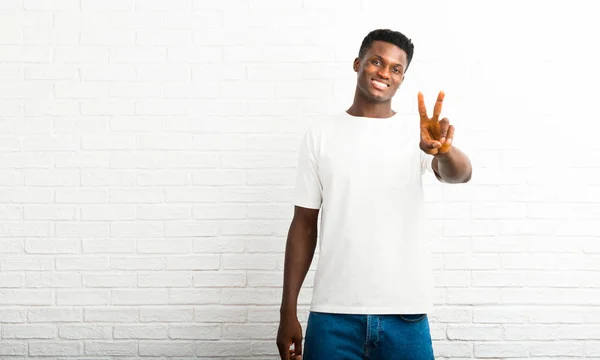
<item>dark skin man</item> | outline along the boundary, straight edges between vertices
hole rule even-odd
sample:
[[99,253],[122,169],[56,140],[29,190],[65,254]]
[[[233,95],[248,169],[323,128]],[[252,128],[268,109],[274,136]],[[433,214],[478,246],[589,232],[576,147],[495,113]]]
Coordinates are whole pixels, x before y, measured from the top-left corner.
[[[288,234],[285,257],[283,295],[280,310],[280,323],[277,336],[277,344],[281,359],[287,360],[300,359],[302,355],[302,329],[297,316],[297,300],[301,287],[312,261],[317,242],[317,227],[318,209],[309,209],[296,206]],[[352,66],[357,75],[357,82],[353,104],[347,109],[347,113],[353,116],[377,118],[389,118],[395,114],[391,106],[392,99],[404,79],[408,64],[406,52],[395,45],[382,41],[375,41],[362,59],[356,58]],[[466,183],[471,179],[472,167],[469,158],[453,144],[455,129],[446,117],[440,120],[443,101],[445,96],[444,92],[440,92],[433,110],[433,117],[428,117],[424,101],[423,94],[419,92],[417,97],[420,120],[420,141],[419,146],[423,152],[433,156],[432,167],[439,181],[447,183]]]

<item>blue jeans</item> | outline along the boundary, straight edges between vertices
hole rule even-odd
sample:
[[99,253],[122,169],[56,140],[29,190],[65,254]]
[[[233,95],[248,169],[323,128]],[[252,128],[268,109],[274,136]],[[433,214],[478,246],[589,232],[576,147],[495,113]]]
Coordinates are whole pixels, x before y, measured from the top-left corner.
[[308,320],[302,359],[307,360],[389,360],[433,360],[434,356],[428,318],[426,314],[396,315],[360,315],[338,314],[310,312]]

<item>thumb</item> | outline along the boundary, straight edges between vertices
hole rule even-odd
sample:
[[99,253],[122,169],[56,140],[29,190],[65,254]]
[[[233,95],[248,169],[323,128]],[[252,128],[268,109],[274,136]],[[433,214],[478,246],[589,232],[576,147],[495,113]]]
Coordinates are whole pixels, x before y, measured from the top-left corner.
[[431,150],[440,148],[442,145],[439,141],[427,139],[423,139],[420,144],[421,149],[426,150]]
[[301,359],[302,353],[302,338],[298,339],[297,338],[294,342],[294,347],[296,358],[297,359]]

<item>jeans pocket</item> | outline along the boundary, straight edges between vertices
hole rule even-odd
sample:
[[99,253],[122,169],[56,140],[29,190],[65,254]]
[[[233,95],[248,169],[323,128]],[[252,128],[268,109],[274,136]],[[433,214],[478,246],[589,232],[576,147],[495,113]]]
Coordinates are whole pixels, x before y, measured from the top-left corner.
[[427,316],[427,314],[403,314],[399,315],[401,319],[407,322],[415,323],[424,320]]

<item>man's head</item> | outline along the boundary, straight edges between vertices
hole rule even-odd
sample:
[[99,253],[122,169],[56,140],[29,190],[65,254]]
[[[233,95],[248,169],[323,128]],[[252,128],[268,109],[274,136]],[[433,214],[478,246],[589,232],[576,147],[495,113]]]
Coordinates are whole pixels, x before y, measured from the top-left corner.
[[413,57],[414,47],[413,43],[403,34],[399,32],[386,29],[372,30],[363,40],[358,55],[354,62],[353,67],[357,74],[357,86],[359,91],[368,99],[375,102],[382,102],[389,101],[395,95],[396,91],[404,79],[404,75]]

